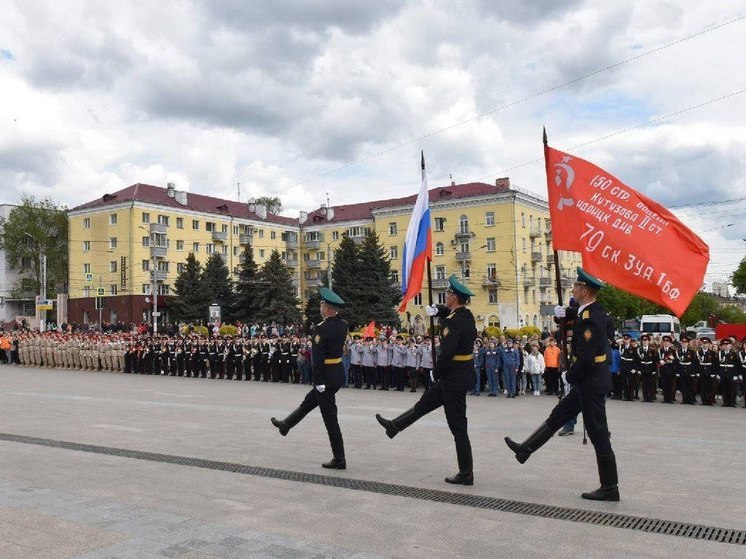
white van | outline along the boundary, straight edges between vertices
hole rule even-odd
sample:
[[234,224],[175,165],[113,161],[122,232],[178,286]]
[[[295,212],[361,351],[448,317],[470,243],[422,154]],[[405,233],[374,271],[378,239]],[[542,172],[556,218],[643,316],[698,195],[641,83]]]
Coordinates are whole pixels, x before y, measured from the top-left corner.
[[655,315],[643,315],[640,320],[640,330],[641,334],[648,334],[652,339],[656,336],[662,337],[667,335],[672,337],[677,342],[680,338],[681,329],[679,319],[675,316],[663,314],[657,314]]

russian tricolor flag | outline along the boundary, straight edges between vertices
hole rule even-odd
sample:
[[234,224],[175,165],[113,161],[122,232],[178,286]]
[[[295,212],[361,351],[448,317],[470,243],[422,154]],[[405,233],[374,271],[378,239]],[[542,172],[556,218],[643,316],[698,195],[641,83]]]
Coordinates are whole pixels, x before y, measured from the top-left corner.
[[423,152],[422,157],[422,184],[415,203],[412,217],[406,234],[402,256],[402,294],[403,298],[398,312],[405,312],[408,301],[421,292],[423,277],[426,261],[432,261],[432,236],[430,220],[429,197]]

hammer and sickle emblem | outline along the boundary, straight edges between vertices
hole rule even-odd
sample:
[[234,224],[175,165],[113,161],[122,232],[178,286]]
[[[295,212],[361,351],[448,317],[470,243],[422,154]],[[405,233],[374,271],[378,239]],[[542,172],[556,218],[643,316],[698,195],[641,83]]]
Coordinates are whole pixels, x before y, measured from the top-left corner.
[[[564,187],[567,191],[568,196],[563,196],[561,193],[559,198],[558,208],[560,211],[566,206],[574,206],[575,203],[573,198],[569,196],[575,176],[574,170],[571,166],[567,164],[572,158],[569,156],[564,156],[562,163],[554,163],[555,171],[555,185],[561,188]],[[563,169],[565,172],[564,185],[562,185],[563,181]]]

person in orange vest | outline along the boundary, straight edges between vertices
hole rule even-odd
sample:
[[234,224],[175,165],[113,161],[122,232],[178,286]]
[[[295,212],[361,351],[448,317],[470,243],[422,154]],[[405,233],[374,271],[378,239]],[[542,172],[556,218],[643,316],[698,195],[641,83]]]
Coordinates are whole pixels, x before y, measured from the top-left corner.
[[560,357],[561,351],[553,337],[549,337],[547,345],[544,351],[545,371],[545,377],[546,393],[550,395],[555,395],[559,394]]

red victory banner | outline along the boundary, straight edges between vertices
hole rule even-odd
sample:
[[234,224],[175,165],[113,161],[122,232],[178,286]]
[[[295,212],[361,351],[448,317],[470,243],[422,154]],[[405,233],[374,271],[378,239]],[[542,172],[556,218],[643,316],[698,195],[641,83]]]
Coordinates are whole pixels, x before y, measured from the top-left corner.
[[709,260],[709,247],[664,207],[644,195],[629,187],[607,172],[589,162],[545,145],[545,160],[554,249],[581,252],[584,270],[614,286],[667,307],[680,318],[701,286]]

